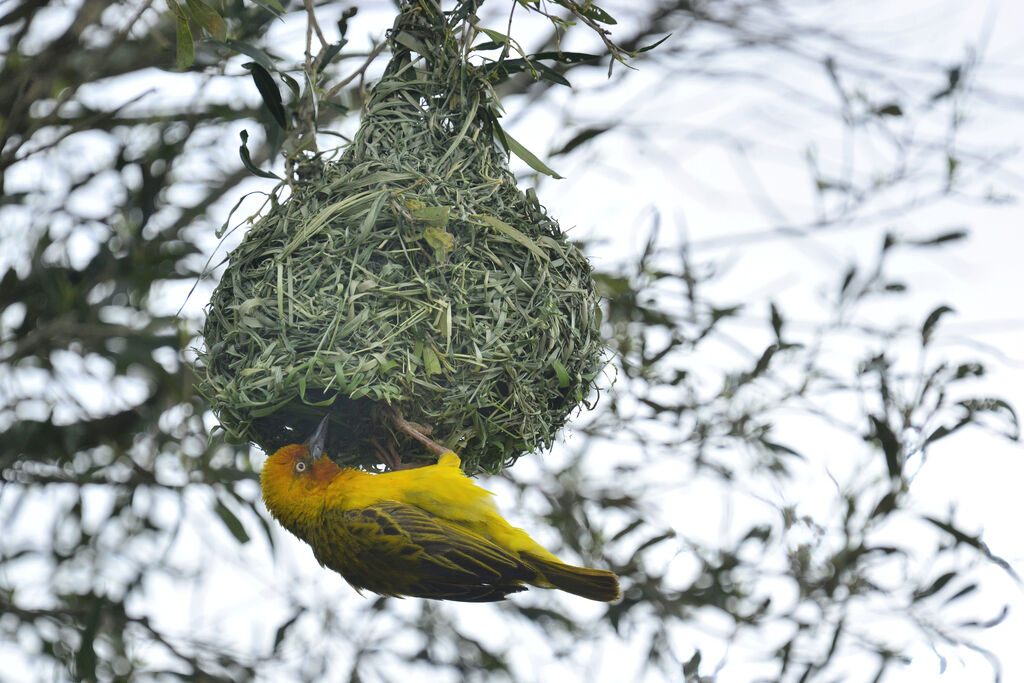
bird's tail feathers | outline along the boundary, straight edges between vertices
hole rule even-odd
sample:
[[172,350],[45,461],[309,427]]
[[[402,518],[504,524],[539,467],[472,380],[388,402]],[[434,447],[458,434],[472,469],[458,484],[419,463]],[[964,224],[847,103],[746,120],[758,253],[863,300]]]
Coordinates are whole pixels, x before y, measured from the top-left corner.
[[591,600],[609,602],[617,600],[622,597],[617,576],[611,571],[572,566],[559,562],[553,562],[532,556],[526,556],[527,561],[539,570],[542,575],[553,587]]

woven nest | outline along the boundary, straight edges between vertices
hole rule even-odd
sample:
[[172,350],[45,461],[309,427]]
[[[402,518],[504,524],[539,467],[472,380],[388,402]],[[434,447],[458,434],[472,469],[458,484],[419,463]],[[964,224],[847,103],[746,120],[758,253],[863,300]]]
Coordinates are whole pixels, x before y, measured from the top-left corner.
[[[336,161],[312,164],[289,198],[257,220],[230,260],[208,307],[200,387],[230,435],[270,450],[305,439],[325,413],[331,416],[327,453],[341,464],[370,467],[379,463],[374,449],[389,441],[407,462],[431,456],[393,426],[378,409],[382,403],[398,407],[408,419],[433,428],[432,438],[460,452],[467,471],[502,469],[525,452],[548,446],[573,409],[591,393],[605,351],[599,337],[599,311],[589,263],[535,199],[519,190],[495,141],[494,103],[483,76],[459,58],[459,47],[439,14],[406,8],[390,35],[394,56],[371,96],[355,140]],[[415,60],[408,46],[423,54]]]

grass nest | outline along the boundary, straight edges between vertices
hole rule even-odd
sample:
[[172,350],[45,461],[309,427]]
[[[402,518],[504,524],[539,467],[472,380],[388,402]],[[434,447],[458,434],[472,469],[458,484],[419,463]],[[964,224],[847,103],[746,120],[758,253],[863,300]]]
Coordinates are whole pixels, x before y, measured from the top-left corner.
[[374,450],[389,442],[408,462],[432,457],[390,422],[379,406],[395,406],[409,419],[432,428],[432,438],[461,453],[467,471],[499,471],[527,452],[548,446],[573,410],[592,393],[605,351],[599,335],[599,308],[589,263],[530,192],[519,191],[498,141],[505,140],[496,120],[497,105],[484,73],[463,61],[451,18],[424,6],[406,6],[389,36],[394,54],[382,79],[373,89],[355,139],[336,160],[308,163],[289,197],[255,221],[242,243],[229,256],[229,263],[207,309],[199,386],[229,434],[270,451],[305,439],[325,414],[331,417],[327,453],[340,464],[370,468],[379,462]]

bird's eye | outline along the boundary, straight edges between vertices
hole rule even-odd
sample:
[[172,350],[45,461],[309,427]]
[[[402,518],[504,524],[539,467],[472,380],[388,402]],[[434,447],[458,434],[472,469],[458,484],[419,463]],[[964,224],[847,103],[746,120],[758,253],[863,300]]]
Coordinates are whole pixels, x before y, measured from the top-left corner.
[[308,466],[305,462],[300,460],[295,463],[294,468],[295,472],[300,473],[304,472]]

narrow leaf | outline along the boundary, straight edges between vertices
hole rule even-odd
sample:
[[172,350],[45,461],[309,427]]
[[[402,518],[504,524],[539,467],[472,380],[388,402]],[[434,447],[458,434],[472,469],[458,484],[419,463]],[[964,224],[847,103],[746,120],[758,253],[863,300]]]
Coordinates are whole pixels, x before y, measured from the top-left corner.
[[180,70],[187,70],[194,62],[194,44],[192,35],[188,23],[180,16],[176,16],[176,32],[177,36],[176,43],[176,57],[177,65]]
[[272,651],[276,653],[284,639],[288,630],[293,626],[303,613],[301,609],[280,625],[276,631]]
[[908,240],[907,243],[919,246],[936,246],[945,244],[949,242],[960,241],[965,239],[969,236],[969,232],[964,229],[957,229],[938,234],[931,237],[925,238],[918,240]]
[[252,160],[247,145],[248,135],[247,131],[243,129],[240,133],[241,140],[241,144],[239,148],[239,154],[244,167],[256,176],[266,178],[276,179],[280,180],[279,176],[272,172],[262,170],[255,165]]
[[247,62],[243,66],[250,70],[255,84],[268,110],[282,129],[287,130],[288,126],[286,114],[279,89],[269,71],[257,62]]
[[525,162],[532,168],[537,171],[556,179],[562,179],[563,177],[543,163],[541,160],[517,141],[502,128],[496,126],[496,131],[500,142],[503,142],[505,147]]
[[447,226],[450,220],[451,211],[453,207],[448,205],[440,206],[429,206],[420,200],[412,199],[406,199],[405,205],[414,221],[436,228],[443,228]]
[[228,530],[235,538],[239,543],[244,544],[249,542],[250,538],[243,525],[238,518],[222,501],[218,500],[215,507],[215,511]]
[[856,275],[856,266],[850,266],[846,272],[843,279],[840,289],[840,294],[845,294],[853,281]]
[[641,47],[635,50],[633,54],[638,54],[652,50],[657,47],[668,39],[672,34],[670,33],[665,36],[659,40],[647,46]]
[[473,217],[525,247],[540,259],[544,260],[548,260],[548,256],[544,253],[536,243],[519,230],[495,217],[483,214],[478,214]]
[[954,309],[946,305],[942,305],[933,310],[927,317],[921,328],[921,334],[922,346],[927,345],[931,339],[934,329],[942,316],[948,313],[954,312]]
[[978,587],[977,583],[970,583],[945,600],[943,604],[948,604],[960,599],[977,591]]
[[770,311],[771,325],[777,340],[781,342],[781,334],[784,323],[784,320],[779,310],[774,302],[770,302]]
[[454,247],[455,241],[455,236],[439,227],[429,226],[424,229],[424,238],[428,244],[435,252],[435,257],[439,260],[443,260],[449,251]]
[[345,38],[335,43],[331,44],[324,52],[317,65],[317,74],[323,71],[337,55],[348,41]]
[[901,117],[903,114],[902,108],[896,103],[891,103],[875,108],[874,113],[878,116],[882,116]]
[[570,377],[564,365],[559,360],[555,360],[552,365],[558,379],[558,386],[561,388],[567,388],[570,384]]
[[428,375],[438,374],[441,373],[441,365],[438,356],[431,346],[427,345],[423,348],[422,356],[424,363],[425,369]]
[[430,54],[430,50],[422,41],[406,31],[400,31],[392,37],[394,41],[412,51],[422,55]]
[[607,25],[616,25],[617,21],[609,14],[604,10],[596,5],[590,3],[582,7],[577,8],[577,12],[582,16]]
[[274,64],[273,58],[266,52],[262,49],[245,42],[229,38],[222,43],[232,50],[249,56],[262,66],[269,72],[276,70]]
[[285,9],[278,0],[253,0],[255,4],[261,6],[279,16],[283,16],[285,13]]
[[898,479],[902,474],[901,451],[901,444],[888,424],[883,420],[871,414],[870,419],[873,426],[873,437],[878,440],[885,457],[889,476],[893,479]]
[[944,587],[956,576],[956,572],[948,572],[940,576],[927,587],[923,589],[914,592],[912,600],[917,601],[929,597],[939,591]]
[[559,149],[551,153],[551,156],[566,154],[592,139],[608,131],[611,128],[608,126],[594,127],[587,128],[579,132],[574,136]]
[[219,41],[224,41],[227,36],[227,30],[225,21],[218,12],[201,0],[185,0],[194,20],[205,28],[212,37]]
[[598,60],[602,57],[596,54],[576,52],[548,51],[532,54],[529,58],[533,60],[551,60],[558,63],[567,64],[579,64]]

